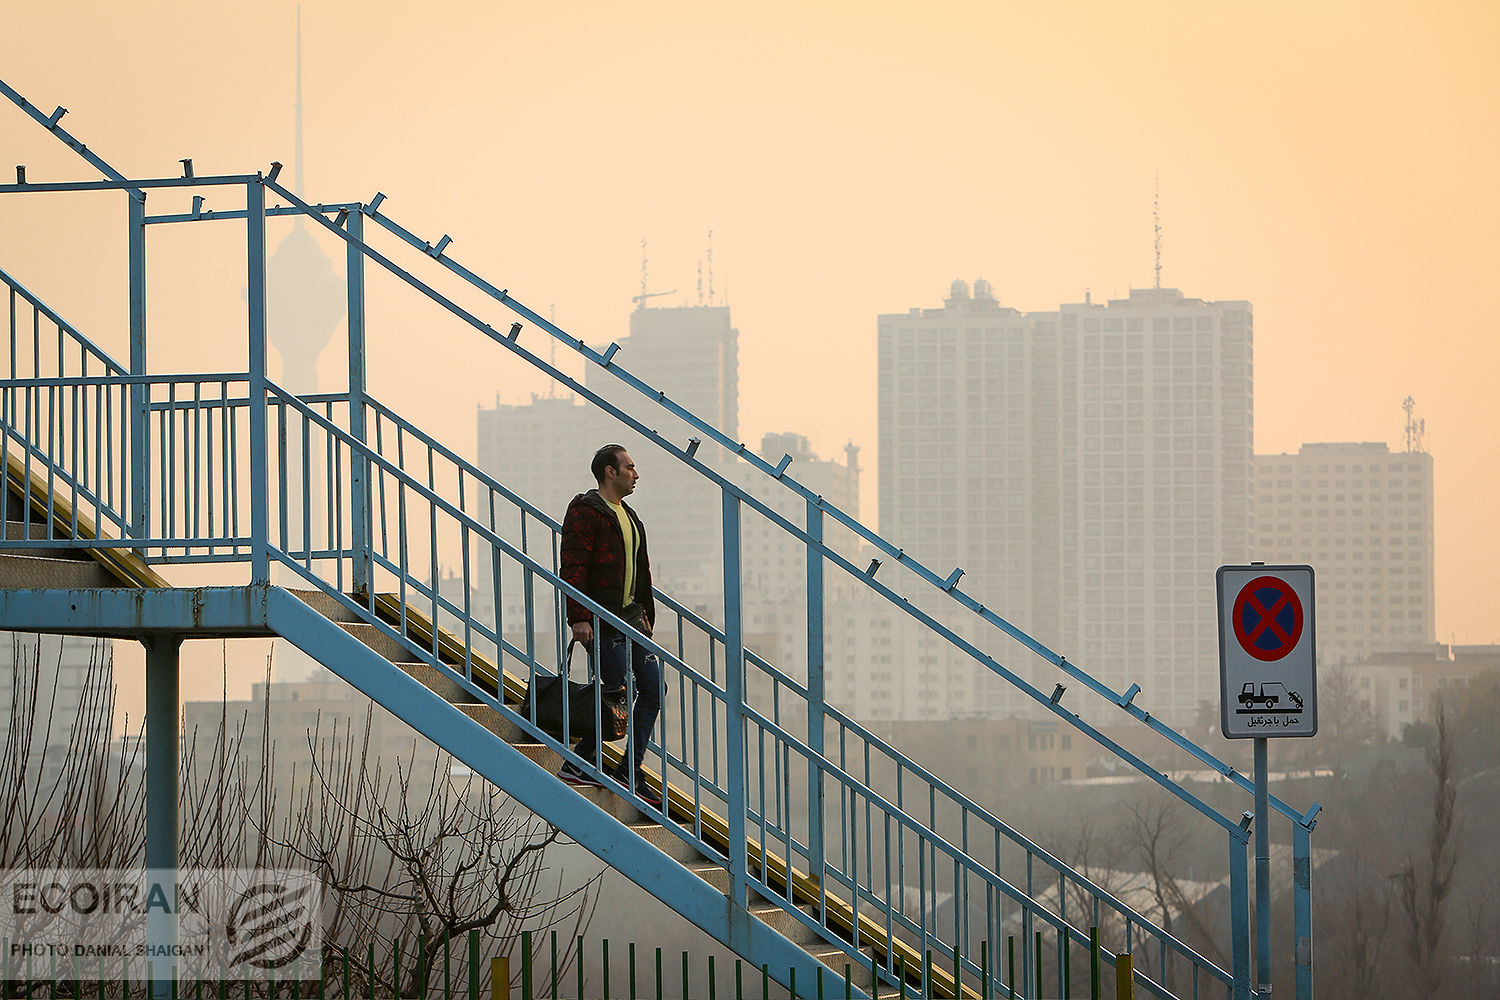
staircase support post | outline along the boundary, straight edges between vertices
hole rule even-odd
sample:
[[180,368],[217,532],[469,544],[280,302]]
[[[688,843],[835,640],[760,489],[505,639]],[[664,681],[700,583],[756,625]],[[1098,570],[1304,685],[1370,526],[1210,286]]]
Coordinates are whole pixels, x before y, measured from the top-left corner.
[[745,714],[745,664],[739,497],[724,488],[722,494],[726,715],[726,735],[729,839],[728,848],[729,901],[742,909],[747,905],[746,774]]
[[[146,796],[146,867],[152,880],[170,880],[169,898],[175,900],[176,870],[178,866],[179,666],[180,636],[164,635],[143,640],[146,656],[145,740]],[[147,939],[152,945],[168,947],[157,951],[158,956],[170,956],[178,938],[177,915],[154,906],[148,912]],[[153,980],[147,987],[151,997],[171,996],[171,958],[159,957],[154,961]]]
[[[147,375],[146,312],[146,248],[145,191],[135,189],[127,192],[129,203],[128,248],[129,296],[128,318],[129,334],[129,368],[131,376]],[[150,493],[149,431],[150,391],[146,383],[132,383],[128,390],[130,412],[129,439],[130,453],[129,472],[131,485],[129,517],[129,535],[144,539],[148,533]]]
[[[809,826],[808,832],[809,870],[821,885],[825,866],[824,791],[822,764],[825,742],[825,709],[824,576],[823,553],[814,545],[808,544],[806,554],[807,592],[807,630],[809,785],[808,790]],[[823,540],[823,512],[817,500],[807,502],[806,526],[809,537],[816,543]]]
[[1311,847],[1311,827],[1302,821],[1293,824],[1293,839],[1295,992],[1296,1000],[1313,1000],[1312,914],[1310,897]]
[[247,242],[248,368],[251,534],[252,583],[269,584],[269,507],[267,392],[265,367],[266,316],[265,191],[264,186],[258,178],[246,184]]
[[1247,853],[1248,837],[1230,836],[1230,902],[1232,969],[1232,985],[1231,1000],[1251,1000],[1250,921],[1249,879]]
[[[349,425],[351,434],[362,446],[367,439],[364,406],[366,382],[365,331],[365,279],[363,243],[363,212],[353,212],[348,217],[346,251],[348,356],[349,368]],[[362,454],[351,453],[350,526],[353,558],[352,579],[354,592],[369,595],[372,587],[369,535],[369,465]]]

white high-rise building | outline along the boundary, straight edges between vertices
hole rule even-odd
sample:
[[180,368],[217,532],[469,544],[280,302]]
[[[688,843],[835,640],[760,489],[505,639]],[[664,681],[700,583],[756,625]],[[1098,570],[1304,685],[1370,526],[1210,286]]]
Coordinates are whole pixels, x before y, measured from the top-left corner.
[[1309,564],[1315,568],[1318,660],[1322,666],[1364,660],[1372,654],[1425,648],[1435,642],[1434,520],[1434,465],[1432,455],[1419,451],[1391,452],[1385,443],[1305,443],[1297,454],[1256,455],[1256,560]]
[[[629,336],[619,340],[618,362],[636,377],[735,440],[738,434],[738,336],[727,306],[646,307],[642,302],[630,315]],[[715,604],[722,592],[721,503],[719,490],[677,459],[640,440],[631,430],[617,429],[611,439],[629,448],[642,477],[630,504],[641,514],[647,529],[654,578],[658,585],[692,594],[702,594],[707,605]],[[589,365],[584,376],[588,388],[613,401],[680,448],[686,448],[690,438],[704,435],[664,408],[657,408],[598,365]],[[697,454],[701,462],[728,467],[733,457],[716,445],[705,444]]]
[[[1132,290],[1128,299],[1065,304],[1055,311],[1027,313],[1001,306],[982,280],[973,291],[956,281],[943,307],[879,317],[880,530],[941,573],[962,566],[964,587],[982,602],[1114,687],[1142,684],[1154,712],[1189,721],[1199,702],[1218,697],[1213,571],[1220,563],[1244,560],[1249,552],[1252,457],[1252,313],[1249,303],[1194,300],[1173,289]],[[955,690],[953,709],[1010,713],[1028,705],[1004,684],[980,682],[976,691]],[[1039,684],[1053,676],[1032,668]]]

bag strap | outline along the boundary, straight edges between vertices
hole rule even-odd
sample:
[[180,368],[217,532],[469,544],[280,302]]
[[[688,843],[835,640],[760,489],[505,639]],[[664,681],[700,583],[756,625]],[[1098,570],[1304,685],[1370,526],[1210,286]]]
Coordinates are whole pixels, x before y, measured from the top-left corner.
[[592,655],[589,644],[575,637],[570,639],[564,655],[561,673],[564,679],[570,679],[572,654],[575,646],[583,646],[585,653],[586,663],[592,663]]

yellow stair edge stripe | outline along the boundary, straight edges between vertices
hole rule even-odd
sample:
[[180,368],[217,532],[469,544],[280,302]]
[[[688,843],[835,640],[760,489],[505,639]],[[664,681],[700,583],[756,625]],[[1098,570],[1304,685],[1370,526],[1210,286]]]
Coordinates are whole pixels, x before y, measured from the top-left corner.
[[[86,552],[111,574],[127,585],[140,588],[166,588],[171,585],[152,569],[132,550],[119,548],[88,548]],[[35,512],[45,519],[48,515],[48,497],[45,477],[33,473],[28,484],[24,463],[7,450],[5,454],[7,487],[19,495],[27,496]],[[54,493],[50,498],[53,524],[65,535],[72,531],[73,507],[66,497]],[[94,522],[80,511],[77,516],[77,538],[103,540],[109,537],[98,534]]]
[[[726,819],[705,808],[697,807],[688,792],[669,785],[664,805],[668,816],[690,828],[697,818],[706,841],[727,854],[729,842],[729,825]],[[885,956],[893,953],[904,959],[909,980],[921,981],[923,954],[903,940],[888,941],[883,927],[865,913],[858,917],[860,940]],[[787,884],[787,863],[778,855],[765,852],[759,842],[747,838],[748,862],[763,867],[765,882]],[[806,871],[792,868],[790,894],[795,904],[818,908],[822,903],[819,880]],[[845,900],[831,896],[826,899],[828,924],[832,929],[852,935],[854,910]],[[408,628],[414,638],[430,647],[432,640],[432,621],[408,603],[406,613]],[[437,640],[440,655],[461,665],[465,656],[464,643],[440,627]],[[930,985],[942,995],[954,996],[954,982],[951,968],[943,969],[935,956]],[[400,604],[395,594],[380,594],[375,596],[375,607],[388,622],[399,622]],[[508,672],[505,676],[506,700],[515,704],[525,700],[526,683]],[[492,662],[477,653],[471,656],[475,675],[493,683],[498,670]],[[603,744],[603,758],[612,766],[618,763],[623,753],[610,743]],[[647,786],[658,792],[661,788],[660,775],[646,767]],[[980,997],[971,987],[963,987],[964,997]]]

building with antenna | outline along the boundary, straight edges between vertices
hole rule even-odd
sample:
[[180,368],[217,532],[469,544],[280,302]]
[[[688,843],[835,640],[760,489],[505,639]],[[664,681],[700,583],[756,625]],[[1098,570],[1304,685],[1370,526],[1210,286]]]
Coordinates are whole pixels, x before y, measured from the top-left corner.
[[[344,317],[346,298],[342,276],[334,271],[333,262],[309,230],[302,215],[293,216],[291,231],[281,240],[267,265],[267,337],[282,361],[279,381],[286,388],[301,395],[318,391],[317,361]],[[305,174],[300,7],[297,24],[294,190],[299,197],[305,197]]]
[[[738,336],[728,306],[651,306],[647,297],[640,297],[629,317],[629,336],[619,339],[621,361],[639,378],[732,437],[738,437]],[[662,579],[713,595],[722,588],[719,497],[707,482],[675,460],[640,447],[632,454],[641,468],[642,482],[631,502],[641,513],[649,531],[654,572]],[[631,391],[600,366],[587,366],[585,384],[605,398],[624,402]],[[649,419],[650,426],[685,447],[690,437],[701,436],[687,424],[663,408]],[[723,449],[705,447],[698,455],[707,462],[728,462]]]
[[1256,455],[1256,541],[1253,558],[1270,562],[1307,563],[1315,567],[1317,610],[1317,655],[1320,666],[1362,661],[1376,653],[1408,651],[1429,646],[1435,641],[1434,457],[1422,451],[1391,452],[1384,442],[1303,444],[1297,454]]

